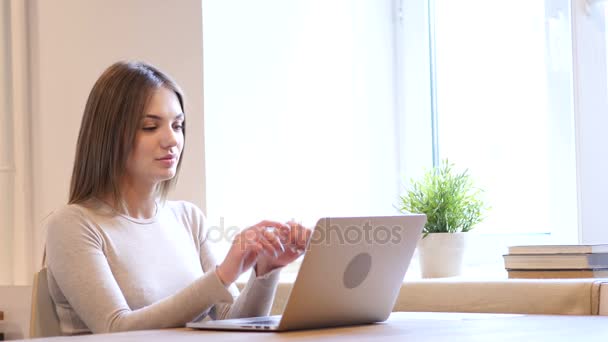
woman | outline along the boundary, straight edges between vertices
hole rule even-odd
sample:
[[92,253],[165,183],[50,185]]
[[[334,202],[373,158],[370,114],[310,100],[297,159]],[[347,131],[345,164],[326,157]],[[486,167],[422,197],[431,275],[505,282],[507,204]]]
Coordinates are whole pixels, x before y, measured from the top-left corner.
[[[69,204],[54,213],[48,220],[47,254],[49,287],[64,334],[94,333],[182,326],[189,321],[209,316],[214,319],[265,315],[269,313],[278,279],[278,269],[300,257],[311,231],[293,222],[285,223],[264,221],[242,231],[236,236],[224,260],[218,264],[212,254],[206,238],[204,216],[195,205],[181,201],[166,201],[167,194],[177,179],[185,140],[185,117],[182,92],[174,81],[153,66],[138,62],[119,62],[109,67],[96,82],[88,98],[81,125],[71,183]],[[234,283],[238,276],[253,267],[251,278],[240,295]]]

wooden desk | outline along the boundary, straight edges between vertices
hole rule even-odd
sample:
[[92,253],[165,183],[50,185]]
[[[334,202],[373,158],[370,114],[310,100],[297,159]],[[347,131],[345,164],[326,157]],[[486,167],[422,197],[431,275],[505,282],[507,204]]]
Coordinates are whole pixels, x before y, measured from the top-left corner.
[[[451,342],[466,341],[489,341],[498,342],[539,341],[563,342],[580,341],[608,341],[608,317],[600,316],[557,316],[535,315],[483,314],[459,313],[432,313],[396,312],[385,322],[371,325],[279,333],[257,332],[231,332],[197,331],[184,328],[178,329],[136,331],[123,333],[77,336],[78,341],[112,341],[116,342],[145,341],[237,341],[247,340],[251,342],[262,341],[286,341],[308,339],[324,341],[433,341],[447,341]],[[73,341],[71,337],[58,337],[51,339],[39,339],[35,341],[62,342]]]

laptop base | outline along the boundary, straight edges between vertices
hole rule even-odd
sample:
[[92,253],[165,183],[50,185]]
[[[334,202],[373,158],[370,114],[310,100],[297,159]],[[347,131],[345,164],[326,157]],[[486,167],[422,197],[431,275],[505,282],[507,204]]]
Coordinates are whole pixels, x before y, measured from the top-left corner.
[[207,321],[199,322],[191,322],[186,325],[186,327],[190,328],[212,330],[230,330],[262,331],[270,332],[275,331],[279,331],[279,325],[281,316],[264,316],[260,317],[254,317]]

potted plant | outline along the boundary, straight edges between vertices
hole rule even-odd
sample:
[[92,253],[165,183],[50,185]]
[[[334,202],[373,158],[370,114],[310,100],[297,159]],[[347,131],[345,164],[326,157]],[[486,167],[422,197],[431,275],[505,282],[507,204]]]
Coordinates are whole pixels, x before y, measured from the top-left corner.
[[423,229],[423,236],[418,245],[418,250],[422,274],[424,278],[457,276],[461,273],[466,234],[483,220],[483,212],[487,209],[481,198],[481,189],[475,187],[468,171],[456,172],[452,163],[445,159],[437,166],[426,172],[421,180],[417,181],[412,180],[410,187],[405,195],[401,196],[400,211],[408,213],[424,213],[427,217],[427,222]]

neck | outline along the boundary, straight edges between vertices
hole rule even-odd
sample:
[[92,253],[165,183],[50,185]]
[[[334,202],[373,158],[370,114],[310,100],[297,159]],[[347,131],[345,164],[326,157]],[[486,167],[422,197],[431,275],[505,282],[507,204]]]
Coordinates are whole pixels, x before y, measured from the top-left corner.
[[121,187],[123,190],[121,194],[122,203],[117,203],[109,193],[102,199],[112,206],[116,210],[131,217],[138,219],[147,219],[153,217],[156,212],[156,202],[157,196],[156,189],[156,185],[150,186],[141,185],[137,186],[127,180],[127,181],[122,182]]

